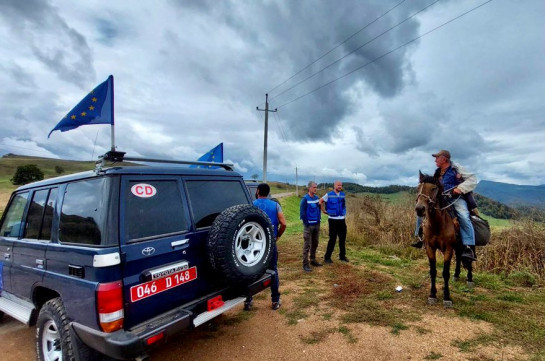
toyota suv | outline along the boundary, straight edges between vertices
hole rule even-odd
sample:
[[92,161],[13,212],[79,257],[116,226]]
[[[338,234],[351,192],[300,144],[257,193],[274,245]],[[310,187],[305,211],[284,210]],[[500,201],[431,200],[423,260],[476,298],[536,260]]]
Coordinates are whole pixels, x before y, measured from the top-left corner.
[[265,289],[270,284],[272,271],[268,270],[274,236],[269,218],[251,203],[251,197],[241,176],[226,164],[221,164],[222,169],[207,169],[219,163],[189,162],[192,166],[104,166],[105,162],[135,161],[154,162],[158,160],[125,157],[123,152],[108,152],[95,170],[41,181],[23,186],[14,191],[0,221],[0,316],[5,313],[28,325],[36,325],[36,348],[39,360],[93,360],[105,357],[117,359],[145,359],[149,349],[167,341],[175,333],[198,326],[245,301],[249,297]]

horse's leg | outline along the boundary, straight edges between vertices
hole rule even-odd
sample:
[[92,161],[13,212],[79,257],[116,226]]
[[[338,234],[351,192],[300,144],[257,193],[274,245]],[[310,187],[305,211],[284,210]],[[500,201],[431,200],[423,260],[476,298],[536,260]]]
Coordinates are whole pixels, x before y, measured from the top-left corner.
[[467,286],[469,287],[473,287],[474,285],[473,281],[472,268],[472,261],[467,259],[465,267],[467,270]]
[[431,282],[430,294],[428,298],[428,304],[435,304],[437,301],[436,277],[437,273],[436,266],[435,250],[433,250],[429,247],[427,245],[426,250],[428,256],[430,271],[429,270]]
[[455,269],[454,278],[453,276],[454,281],[458,281],[460,279],[461,265],[461,260],[462,262],[461,255],[461,251],[460,247],[456,246],[455,249]]
[[443,301],[444,307],[452,307],[452,302],[450,298],[449,284],[450,274],[450,268],[451,260],[453,256],[453,249],[448,247],[444,254],[444,265],[442,274],[444,282],[443,297]]

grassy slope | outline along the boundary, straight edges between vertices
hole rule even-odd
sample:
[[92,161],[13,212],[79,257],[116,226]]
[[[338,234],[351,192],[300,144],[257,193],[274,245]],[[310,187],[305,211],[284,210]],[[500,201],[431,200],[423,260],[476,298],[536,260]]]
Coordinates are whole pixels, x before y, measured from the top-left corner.
[[[358,336],[349,332],[351,324],[358,323],[389,327],[394,335],[413,328],[425,338],[425,333],[434,331],[411,325],[416,321],[421,320],[424,314],[461,318],[469,322],[473,320],[486,321],[494,326],[491,333],[480,335],[474,339],[456,342],[453,346],[458,347],[461,352],[467,352],[469,357],[481,347],[497,345],[499,339],[502,344],[524,348],[530,360],[545,359],[545,290],[524,274],[515,272],[509,275],[488,273],[477,269],[474,275],[475,287],[468,287],[464,281],[451,283],[451,294],[455,304],[452,312],[448,312],[440,305],[424,307],[428,295],[429,285],[427,258],[423,252],[411,249],[412,257],[404,257],[405,250],[397,249],[393,246],[385,247],[356,247],[351,234],[347,236],[347,253],[351,264],[335,264],[323,268],[324,283],[314,281],[314,276],[300,271],[283,273],[280,278],[296,282],[297,288],[285,291],[296,293],[293,308],[282,310],[289,326],[317,313],[326,320],[332,317],[331,305],[343,314],[338,320],[338,330],[348,330],[347,341]],[[300,270],[301,262],[300,256],[302,244],[301,225],[298,212],[300,199],[294,196],[280,199],[289,227],[279,242],[280,267],[289,270],[293,269]],[[322,225],[318,256],[323,255],[327,241],[326,221]],[[442,265],[439,257],[438,289],[441,296],[442,280],[440,276]],[[393,291],[397,285],[402,285],[404,291],[400,293]],[[336,284],[338,288],[330,288],[330,284]],[[302,337],[303,342],[309,341]],[[327,333],[331,330],[321,330]]]

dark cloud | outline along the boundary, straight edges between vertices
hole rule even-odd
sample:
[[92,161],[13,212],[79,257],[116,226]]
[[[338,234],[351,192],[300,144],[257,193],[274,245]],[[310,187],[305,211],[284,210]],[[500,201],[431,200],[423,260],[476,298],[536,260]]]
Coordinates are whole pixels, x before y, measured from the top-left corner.
[[21,42],[30,48],[34,54],[47,68],[56,73],[59,78],[77,85],[82,88],[88,87],[90,83],[94,82],[96,75],[92,64],[93,54],[84,36],[74,29],[68,26],[65,20],[58,15],[58,10],[47,2],[34,0],[26,1],[8,0],[0,4],[0,14],[12,28],[15,31],[21,35]]

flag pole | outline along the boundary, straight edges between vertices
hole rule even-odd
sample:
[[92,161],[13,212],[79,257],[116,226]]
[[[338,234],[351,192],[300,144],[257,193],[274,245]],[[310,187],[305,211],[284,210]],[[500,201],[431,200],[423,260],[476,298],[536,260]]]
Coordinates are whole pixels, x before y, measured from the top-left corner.
[[111,121],[112,119],[111,128],[111,151],[115,153],[115,131],[114,110],[114,80],[113,75],[110,75],[111,81]]

